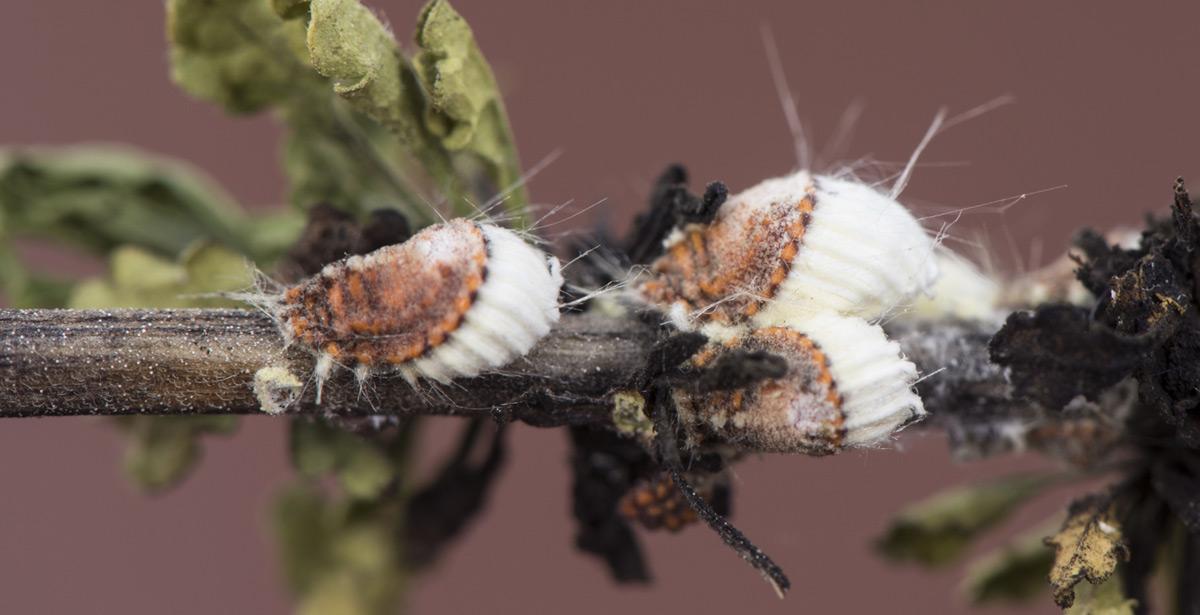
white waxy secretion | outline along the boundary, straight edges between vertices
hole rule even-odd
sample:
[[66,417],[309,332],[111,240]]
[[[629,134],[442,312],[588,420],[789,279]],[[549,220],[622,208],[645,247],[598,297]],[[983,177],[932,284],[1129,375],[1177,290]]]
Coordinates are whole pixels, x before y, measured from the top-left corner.
[[428,356],[417,359],[411,367],[410,377],[421,376],[445,383],[457,377],[471,377],[505,365],[529,352],[551,329],[559,318],[559,292],[563,282],[560,263],[556,257],[548,255],[527,243],[510,230],[492,225],[479,225],[487,239],[488,253],[486,277],[474,301],[463,317],[462,323],[451,335],[448,341],[434,349]]
[[746,192],[745,202],[768,202],[790,193],[792,199],[799,189],[810,190],[814,201],[811,218],[805,229],[797,255],[791,262],[788,274],[770,302],[753,317],[759,326],[801,322],[810,317],[830,312],[870,319],[877,318],[894,309],[902,309],[920,295],[929,293],[938,277],[938,264],[934,254],[934,243],[927,232],[903,205],[876,189],[860,182],[828,176],[811,176],[806,172],[766,182]]
[[896,429],[926,415],[922,401],[912,388],[918,377],[916,366],[903,357],[898,343],[888,339],[881,327],[858,318],[822,314],[811,319],[800,329],[813,340],[828,357],[829,369],[841,395],[845,434],[844,445],[849,447],[868,446],[885,441]]

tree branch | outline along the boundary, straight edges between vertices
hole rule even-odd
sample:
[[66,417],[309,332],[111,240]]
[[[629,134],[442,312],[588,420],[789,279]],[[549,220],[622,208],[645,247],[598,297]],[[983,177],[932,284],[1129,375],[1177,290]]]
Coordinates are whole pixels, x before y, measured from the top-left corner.
[[[565,315],[557,328],[528,355],[498,373],[445,386],[414,388],[399,377],[375,377],[361,388],[349,371],[339,369],[325,387],[319,407],[310,380],[314,358],[301,348],[284,349],[275,324],[262,313],[240,310],[0,310],[0,417],[149,414],[255,414],[264,409],[254,390],[256,372],[268,365],[283,368],[307,384],[295,391],[299,396],[287,407],[287,413],[330,413],[347,416],[377,414],[421,414],[492,416],[543,426],[578,424],[611,425],[611,393],[633,385],[656,337],[653,327],[637,320],[573,314]],[[926,375],[942,369],[920,385],[928,409],[938,416],[1015,410],[1029,406],[1009,399],[1006,374],[988,361],[986,345],[992,331],[988,325],[938,323],[892,327],[906,352]]]

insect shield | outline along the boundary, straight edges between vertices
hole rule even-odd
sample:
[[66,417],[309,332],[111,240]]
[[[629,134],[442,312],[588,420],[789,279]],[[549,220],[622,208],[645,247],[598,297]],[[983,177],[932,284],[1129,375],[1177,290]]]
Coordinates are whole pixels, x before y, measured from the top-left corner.
[[745,390],[704,396],[679,391],[681,414],[691,426],[693,444],[711,433],[762,450],[827,454],[848,446],[869,446],[885,440],[897,428],[925,414],[919,397],[911,391],[918,372],[874,321],[907,306],[931,290],[939,275],[934,241],[904,206],[868,185],[841,178],[800,173],[769,180],[727,199],[709,224],[682,223],[666,236],[662,255],[649,264],[648,273],[632,290],[635,300],[663,312],[678,329],[704,333],[714,342],[693,360],[698,368],[727,350],[764,350],[786,358],[790,369],[784,378],[766,380]]
[[428,227],[405,242],[333,263],[302,283],[285,291],[272,310],[289,342],[300,343],[317,353],[316,377],[319,391],[335,364],[353,369],[360,380],[381,372],[396,372],[414,384],[419,377],[445,383],[455,378],[470,377],[501,366],[528,352],[559,318],[558,295],[562,279],[558,260],[529,245],[511,231],[497,226],[459,219]]
[[799,452],[812,455],[832,454],[845,447],[870,445],[888,437],[897,428],[924,415],[923,403],[910,387],[918,372],[912,363],[900,357],[899,344],[887,339],[882,329],[859,318],[825,315],[812,317],[807,334],[790,327],[765,327],[753,329],[719,344],[711,345],[693,359],[694,366],[704,368],[727,350],[766,351],[787,361],[787,372],[782,378],[763,380],[743,389],[700,394],[681,388],[676,395],[681,420],[692,442],[702,442],[710,435],[718,435],[720,441],[742,442],[755,450],[769,452]]
[[675,229],[664,242],[664,254],[650,265],[650,276],[636,288],[644,299],[666,311],[680,329],[690,330],[710,325],[745,325],[766,326],[797,323],[817,314],[836,313],[871,319],[908,302],[931,288],[938,275],[933,241],[905,207],[867,185],[844,179],[800,173],[769,180],[726,200],[709,225],[691,224]]

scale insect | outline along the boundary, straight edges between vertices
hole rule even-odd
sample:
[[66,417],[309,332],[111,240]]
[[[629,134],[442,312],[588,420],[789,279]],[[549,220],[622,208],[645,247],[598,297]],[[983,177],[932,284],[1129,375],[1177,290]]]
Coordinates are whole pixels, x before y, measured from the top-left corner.
[[687,222],[672,229],[662,242],[661,255],[648,265],[648,275],[635,287],[638,297],[667,314],[680,330],[705,330],[710,335],[722,336],[718,330],[746,326],[794,326],[818,315],[832,313],[871,319],[930,290],[939,275],[933,240],[903,205],[863,183],[801,171],[788,176],[767,180],[723,202],[708,223]]
[[875,446],[926,413],[913,388],[919,373],[877,322],[892,310],[931,292],[939,277],[936,241],[895,197],[858,181],[802,171],[766,181],[732,197],[721,182],[710,183],[701,197],[688,193],[684,168],[669,166],[656,183],[649,206],[623,247],[631,265],[641,266],[631,274],[623,300],[625,305],[660,322],[662,339],[648,357],[642,391],[654,423],[653,457],[678,491],[658,499],[675,502],[679,497],[782,596],[791,584],[782,570],[692,487],[699,472],[691,465],[698,459],[717,455],[725,463],[748,451],[830,455],[846,448]]
[[353,370],[360,382],[377,373],[396,373],[415,385],[420,378],[446,384],[454,379],[471,377],[502,366],[529,351],[559,319],[558,295],[563,281],[559,260],[526,243],[513,231],[490,224],[456,219],[426,228],[401,244],[390,245],[361,256],[355,255],[325,266],[319,273],[277,295],[265,306],[273,315],[288,343],[301,345],[317,354],[315,375],[319,404],[322,386],[337,364]]
[[693,367],[701,369],[715,363],[725,352],[764,352],[784,359],[787,372],[778,378],[766,378],[745,387],[724,391],[697,391],[686,388],[675,389],[675,398],[684,432],[694,444],[714,435],[716,441],[740,443],[754,450],[769,452],[800,452],[811,455],[829,455],[848,447],[868,446],[887,438],[898,428],[925,415],[923,404],[910,385],[917,377],[916,365],[900,357],[898,343],[888,340],[881,328],[857,318],[828,315],[813,319],[807,334],[790,327],[763,327],[722,343],[711,344],[690,360]]
[[789,362],[789,374],[746,389],[719,394],[681,392],[677,396],[689,446],[715,435],[760,450],[825,455],[849,447],[874,446],[886,441],[897,429],[925,415],[922,402],[912,389],[919,376],[914,365],[903,357],[898,344],[889,341],[877,321],[896,308],[931,294],[939,278],[939,245],[906,208],[889,195],[861,182],[802,171],[763,182],[727,199],[712,183],[703,197],[687,196],[683,171],[674,166],[661,176],[649,219],[657,222],[657,232],[637,236],[628,248],[645,259],[645,268],[626,296],[635,305],[659,314],[674,330],[703,333],[712,343],[691,362],[699,368],[723,353],[755,349],[780,355]]

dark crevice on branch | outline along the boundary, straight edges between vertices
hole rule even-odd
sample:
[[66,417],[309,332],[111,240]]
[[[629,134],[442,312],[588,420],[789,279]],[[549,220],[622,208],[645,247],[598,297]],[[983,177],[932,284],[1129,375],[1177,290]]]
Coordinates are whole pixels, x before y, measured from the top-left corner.
[[[0,417],[149,414],[254,414],[263,411],[253,389],[255,373],[264,366],[284,367],[304,383],[314,367],[312,357],[301,348],[284,349],[275,324],[262,313],[239,310],[185,310],[0,310]],[[375,377],[361,388],[348,370],[338,370],[325,387],[321,406],[315,404],[315,388],[308,383],[287,414],[333,413],[338,415],[405,414],[483,416],[544,426],[611,424],[610,393],[636,385],[657,336],[652,326],[633,318],[624,319],[571,313],[530,354],[497,373],[444,386],[425,385],[416,390],[400,377]],[[1028,405],[1009,399],[1005,372],[989,362],[986,348],[993,329],[979,324],[928,323],[892,327],[906,353],[926,373],[942,370],[920,385],[927,407],[936,416],[980,412],[1016,411]]]

